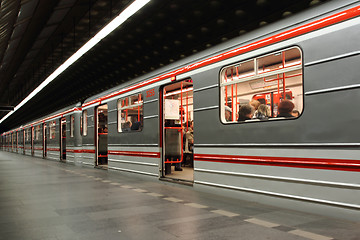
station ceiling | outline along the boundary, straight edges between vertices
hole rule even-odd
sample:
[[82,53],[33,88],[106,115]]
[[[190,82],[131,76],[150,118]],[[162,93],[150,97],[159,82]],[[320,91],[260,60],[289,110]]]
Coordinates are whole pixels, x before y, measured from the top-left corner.
[[[93,48],[20,109],[13,114],[0,125],[0,132],[6,131],[67,106],[81,102],[89,97],[178,60],[228,40],[322,3],[329,0],[181,0],[151,0],[148,4]],[[0,106],[15,106],[20,102],[58,67],[102,28],[130,4],[132,0],[1,0],[0,23]],[[0,110],[0,119],[8,113]]]

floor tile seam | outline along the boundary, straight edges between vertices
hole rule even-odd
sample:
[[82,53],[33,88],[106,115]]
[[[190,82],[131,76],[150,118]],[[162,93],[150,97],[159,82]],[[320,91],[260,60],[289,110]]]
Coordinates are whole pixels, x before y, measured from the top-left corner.
[[[275,223],[269,222],[268,221],[255,218],[247,218],[242,221],[249,223],[262,226],[264,227],[271,228],[282,231],[281,228],[282,226],[285,229],[291,228],[291,230],[285,230],[282,232],[287,232],[287,233],[303,237],[314,240],[334,240],[334,238],[318,234],[287,226]],[[197,203],[185,201],[181,199],[170,196],[164,196],[164,195],[142,189],[144,191],[135,191],[141,193],[145,193],[150,196],[158,197],[171,202],[180,204],[191,207],[193,207],[188,204],[203,205]],[[206,208],[209,212],[218,214],[224,216],[231,217],[235,217],[240,216],[240,214],[220,209],[213,208],[206,206]],[[93,177],[93,180],[98,180],[104,183],[112,184],[113,182],[109,180],[105,180],[101,178],[93,176],[62,168],[58,166],[54,166],[64,171],[86,177]],[[134,191],[139,189],[139,188],[128,185],[119,185],[120,187]],[[155,195],[160,195],[162,196],[153,196]],[[310,236],[315,238],[309,238]],[[51,166],[50,164],[46,166]],[[155,194],[151,196],[150,194]],[[122,183],[117,183],[120,184]]]

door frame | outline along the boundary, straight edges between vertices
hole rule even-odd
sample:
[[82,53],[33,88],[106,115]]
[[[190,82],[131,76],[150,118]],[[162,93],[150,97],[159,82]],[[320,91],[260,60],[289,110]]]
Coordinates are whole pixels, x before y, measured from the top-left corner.
[[[165,150],[166,152],[165,146],[166,148],[165,137],[165,96],[164,89],[168,86],[170,86],[176,84],[181,84],[181,88],[183,87],[182,83],[188,81],[186,80],[191,80],[191,83],[192,81],[192,77],[188,77],[183,79],[179,80],[160,86],[159,91],[159,139],[160,153],[160,157],[159,168],[160,178],[166,178],[166,157]],[[183,135],[181,135],[181,155],[182,161],[184,157],[183,146]],[[184,125],[187,121],[182,122],[182,120],[182,118],[181,121]],[[183,106],[184,105],[179,106],[182,108]],[[180,178],[179,178],[179,180],[184,180]],[[193,83],[192,83],[192,87],[193,87]],[[187,116],[185,119],[187,120]]]

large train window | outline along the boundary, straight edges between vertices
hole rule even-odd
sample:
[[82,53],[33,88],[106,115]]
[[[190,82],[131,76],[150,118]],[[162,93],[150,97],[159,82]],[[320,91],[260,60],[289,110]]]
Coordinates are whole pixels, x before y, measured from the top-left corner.
[[71,138],[74,137],[74,120],[75,122],[74,117],[72,114],[70,117],[70,136]]
[[87,126],[88,122],[87,115],[88,117],[87,110],[84,110],[82,113],[81,119],[80,122],[80,127],[81,135],[83,136],[87,136]]
[[49,127],[49,131],[50,139],[55,139],[56,135],[56,121],[51,121]]
[[38,124],[35,128],[35,140],[40,140],[41,128],[40,124],[39,126]]
[[142,96],[141,94],[137,94],[124,98],[118,100],[118,132],[120,132],[141,131],[143,127],[143,103]]
[[30,129],[29,127],[26,131],[26,141],[30,142],[28,141],[30,141],[31,131],[30,133]]
[[221,119],[222,123],[242,122],[265,121],[269,119],[291,119],[299,117],[303,110],[303,85],[302,62],[302,55],[299,48],[295,47],[282,50],[245,61],[223,68],[220,74],[221,100]]

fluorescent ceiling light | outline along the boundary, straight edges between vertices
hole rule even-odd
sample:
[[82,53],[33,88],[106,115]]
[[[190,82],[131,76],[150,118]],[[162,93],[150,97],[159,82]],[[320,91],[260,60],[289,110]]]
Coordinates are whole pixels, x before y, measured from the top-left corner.
[[70,66],[79,59],[83,55],[114,30],[149,2],[151,0],[136,0],[130,5],[115,18],[109,23],[92,38],[86,43],[76,52],[60,66],[50,75],[32,92],[15,107],[13,111],[10,112],[6,115],[0,120],[0,124],[5,120],[11,115],[19,109],[44,88]]

